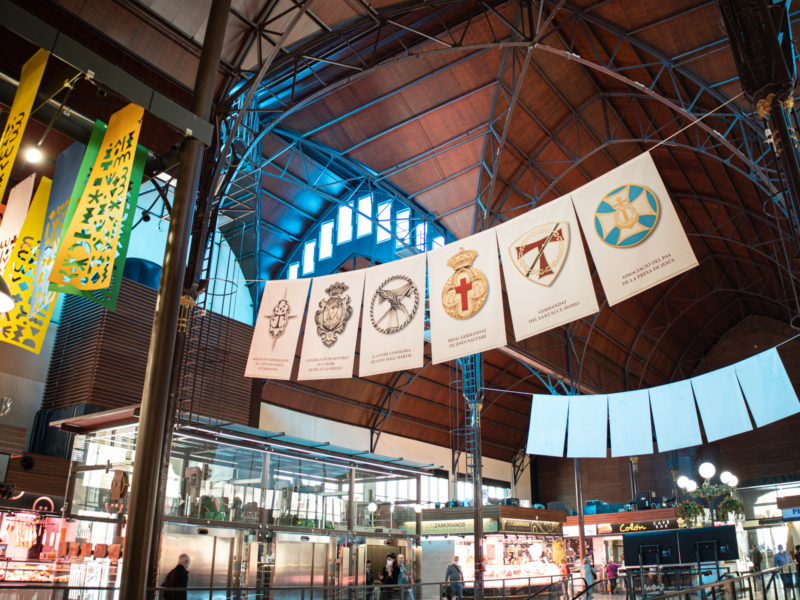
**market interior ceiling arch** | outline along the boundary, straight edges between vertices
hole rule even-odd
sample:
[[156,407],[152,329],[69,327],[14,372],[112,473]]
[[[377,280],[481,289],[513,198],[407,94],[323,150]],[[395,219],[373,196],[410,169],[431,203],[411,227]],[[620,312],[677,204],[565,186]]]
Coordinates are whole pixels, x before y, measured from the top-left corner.
[[[604,303],[598,315],[484,355],[485,387],[539,393],[568,376],[570,363],[580,362],[583,391],[613,392],[657,385],[693,374],[714,342],[749,315],[759,315],[786,322],[796,316],[797,232],[775,200],[778,179],[762,123],[742,95],[727,37],[715,2],[511,2],[487,1],[411,2],[332,0],[304,2],[232,2],[214,114],[224,134],[235,138],[227,165],[232,174],[216,198],[221,227],[250,280],[283,278],[317,227],[362,190],[381,190],[399,207],[416,209],[408,229],[422,221],[448,239],[460,239],[562,195],[650,148],[701,266],[612,308]],[[191,0],[109,2],[105,11],[91,11],[91,5],[56,0],[24,9],[113,60],[169,98],[188,107],[207,10]],[[327,417],[445,445],[450,444],[453,367],[427,364],[421,371],[339,381],[266,384],[262,392],[264,401]],[[513,393],[487,392],[483,423],[486,455],[508,460],[526,441],[529,400]],[[113,92],[101,97],[96,84],[81,80],[70,97],[75,111],[103,119],[125,102]],[[301,8],[305,10],[258,86],[242,127],[231,133],[225,129],[273,47]],[[143,129],[143,143],[169,167],[181,134],[153,118]],[[365,250],[349,261],[314,261],[313,276],[332,268],[361,268],[376,257]],[[17,73],[28,49],[23,40],[4,57],[3,73]],[[46,73],[43,89],[57,89],[60,73]],[[713,115],[660,143],[713,109]],[[392,249],[397,256],[409,251],[410,239]],[[249,286],[254,300],[259,298],[259,286]]]

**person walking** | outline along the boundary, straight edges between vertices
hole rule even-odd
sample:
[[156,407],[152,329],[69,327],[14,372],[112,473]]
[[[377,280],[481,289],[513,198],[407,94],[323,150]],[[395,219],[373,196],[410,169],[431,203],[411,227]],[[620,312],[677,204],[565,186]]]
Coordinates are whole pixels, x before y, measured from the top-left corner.
[[757,573],[762,570],[762,566],[763,556],[758,546],[755,546],[751,554],[751,558],[753,565],[753,571]]
[[617,585],[617,575],[619,564],[615,563],[612,557],[606,566],[606,575],[609,581],[609,592],[614,593],[616,589]]
[[365,577],[365,584],[367,587],[365,595],[366,600],[372,600],[374,593],[374,575],[372,561],[368,558],[366,562]]
[[800,586],[800,545],[796,545],[795,548],[794,558],[796,563],[796,571],[797,573],[795,583],[796,586]]
[[452,563],[446,568],[445,581],[447,585],[447,589],[446,593],[448,600],[452,600],[453,592],[455,592],[458,600],[463,600],[463,573],[459,564],[459,560],[458,556],[455,556]]
[[[777,551],[774,556],[774,567],[784,567],[790,564],[791,558],[788,552],[784,548],[780,543],[777,547]],[[781,569],[781,578],[785,587],[791,587],[792,583],[792,573],[788,572],[784,569]]]
[[583,576],[585,580],[586,586],[586,591],[585,596],[586,600],[591,600],[593,590],[592,586],[595,581],[595,573],[588,556],[584,558],[583,572]]
[[386,562],[380,576],[382,586],[388,586],[385,590],[381,587],[381,597],[387,600],[395,600],[398,596],[397,591],[397,587],[400,571],[399,566],[396,562],[396,557],[394,552],[388,552]]
[[562,577],[562,590],[564,598],[569,598],[569,592],[570,570],[569,566],[565,558],[562,558],[559,569]]
[[410,600],[414,600],[413,583],[414,585],[413,568],[412,564],[406,565],[405,556],[401,554],[398,558],[398,563],[399,571],[398,582],[401,586],[401,593],[403,598],[407,598]]
[[188,584],[188,578],[190,562],[190,556],[184,553],[179,556],[178,563],[166,576],[162,584],[163,588],[172,588],[163,591],[161,597],[164,600],[186,600],[187,596],[185,589]]

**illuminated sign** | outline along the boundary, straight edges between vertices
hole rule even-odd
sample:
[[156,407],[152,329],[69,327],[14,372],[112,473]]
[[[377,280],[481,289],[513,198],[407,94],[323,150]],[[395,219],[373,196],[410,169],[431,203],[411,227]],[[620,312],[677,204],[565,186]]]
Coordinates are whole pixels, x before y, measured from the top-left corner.
[[[421,531],[421,535],[473,534],[474,530],[474,521],[471,519],[461,519],[459,520],[426,520],[422,522]],[[483,518],[483,528],[484,532],[494,532],[498,531],[498,524],[496,519],[490,518]],[[408,521],[403,523],[402,528],[411,533],[415,532],[417,524],[413,521]]]
[[615,535],[627,533],[674,529],[678,529],[678,523],[677,519],[665,519],[653,521],[640,521],[617,523],[597,524],[597,535]]
[[560,536],[562,533],[562,526],[561,522],[536,520],[500,518],[500,531],[529,533],[551,535],[556,535]]

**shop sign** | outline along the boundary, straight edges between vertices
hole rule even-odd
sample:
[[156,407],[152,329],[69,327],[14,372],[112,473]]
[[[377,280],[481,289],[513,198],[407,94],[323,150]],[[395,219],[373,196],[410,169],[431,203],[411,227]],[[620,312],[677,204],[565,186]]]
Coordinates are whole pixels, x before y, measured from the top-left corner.
[[[421,529],[421,535],[473,534],[474,530],[474,522],[471,518],[461,520],[427,520],[422,522]],[[483,528],[484,532],[498,532],[498,527],[497,519],[491,518],[483,518]],[[409,532],[414,532],[416,528],[415,521],[404,522],[402,527]]]
[[55,514],[61,513],[63,506],[63,497],[55,496],[46,496],[25,492],[17,497],[0,501],[0,509],[24,510]]
[[654,521],[639,521],[619,523],[603,524],[597,525],[597,531],[598,535],[613,535],[636,532],[676,529],[679,527],[677,519],[666,519]]
[[[576,525],[564,525],[563,528],[563,537],[579,537],[579,527]],[[584,525],[584,536],[597,536],[597,525]]]
[[800,507],[794,507],[790,508],[786,508],[782,509],[782,517],[784,521],[789,521],[800,520]]
[[520,519],[500,518],[500,531],[527,533],[551,535],[562,535],[562,523],[553,521],[531,520]]

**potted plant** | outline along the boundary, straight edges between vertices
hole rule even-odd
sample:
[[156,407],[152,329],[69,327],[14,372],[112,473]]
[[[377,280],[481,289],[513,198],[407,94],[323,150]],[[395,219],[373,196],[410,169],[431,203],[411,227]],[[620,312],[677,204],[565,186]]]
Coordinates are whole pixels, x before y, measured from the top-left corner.
[[695,502],[691,500],[685,500],[678,506],[678,516],[686,522],[688,523],[692,523],[703,514],[701,507]]
[[744,515],[744,507],[742,501],[732,496],[728,496],[719,503],[717,510],[720,521],[727,521],[730,515],[736,517]]

